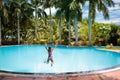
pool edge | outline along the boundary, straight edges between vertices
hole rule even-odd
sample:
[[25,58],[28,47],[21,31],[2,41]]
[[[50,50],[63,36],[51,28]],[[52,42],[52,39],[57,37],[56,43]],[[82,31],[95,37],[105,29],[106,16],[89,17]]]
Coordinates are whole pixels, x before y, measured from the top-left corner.
[[6,76],[19,77],[33,77],[31,78],[38,77],[52,77],[56,76],[57,77],[70,76],[81,76],[94,75],[102,74],[106,73],[113,72],[120,70],[120,65],[119,65],[116,67],[117,66],[113,67],[99,70],[86,71],[74,72],[58,73],[24,73],[16,72],[4,71],[0,70],[0,76]]

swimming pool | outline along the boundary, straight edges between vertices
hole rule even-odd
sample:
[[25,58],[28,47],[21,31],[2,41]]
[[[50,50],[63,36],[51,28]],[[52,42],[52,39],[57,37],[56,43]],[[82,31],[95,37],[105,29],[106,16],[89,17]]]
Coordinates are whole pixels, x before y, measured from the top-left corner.
[[51,68],[51,65],[43,62],[47,60],[47,57],[48,55],[46,50],[44,46],[45,45],[22,45],[20,46],[8,46],[0,47],[0,71],[8,71],[12,72],[27,73],[64,73],[75,72],[88,71],[99,70],[113,67],[119,65],[120,65],[120,54],[119,54],[115,52],[106,51],[102,50],[98,50],[97,48],[91,47],[73,47],[57,46],[55,50],[53,52],[54,65]]

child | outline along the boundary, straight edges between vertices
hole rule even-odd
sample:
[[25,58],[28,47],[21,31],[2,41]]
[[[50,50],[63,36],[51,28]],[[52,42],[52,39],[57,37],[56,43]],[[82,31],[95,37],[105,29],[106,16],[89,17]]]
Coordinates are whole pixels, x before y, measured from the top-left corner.
[[56,45],[54,45],[54,48],[48,47],[46,43],[45,46],[45,47],[48,52],[48,57],[47,62],[48,64],[50,60],[51,62],[51,66],[53,66],[54,62],[52,55],[53,50],[55,49]]

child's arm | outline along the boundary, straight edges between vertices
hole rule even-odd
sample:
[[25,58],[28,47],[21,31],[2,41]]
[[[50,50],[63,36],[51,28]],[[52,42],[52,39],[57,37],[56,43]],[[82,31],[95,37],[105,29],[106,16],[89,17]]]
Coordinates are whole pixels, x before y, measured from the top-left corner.
[[57,44],[55,42],[53,50],[55,49]]
[[45,43],[45,47],[48,51],[47,44],[47,43]]

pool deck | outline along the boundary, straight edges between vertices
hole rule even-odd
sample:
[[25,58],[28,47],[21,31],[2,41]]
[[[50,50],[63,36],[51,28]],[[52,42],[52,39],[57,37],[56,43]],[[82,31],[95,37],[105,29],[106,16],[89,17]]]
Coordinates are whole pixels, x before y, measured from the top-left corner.
[[63,76],[65,75],[60,76],[56,75],[58,76],[53,75],[53,76],[44,75],[42,76],[38,74],[31,75],[27,75],[25,73],[23,77],[23,75],[20,76],[20,74],[13,74],[11,75],[7,73],[8,74],[4,73],[7,75],[5,75],[1,73],[0,74],[0,80],[120,80],[120,70],[116,70],[116,71],[107,72],[96,74],[81,75],[75,75]]
[[120,50],[108,50],[111,51],[120,53]]

